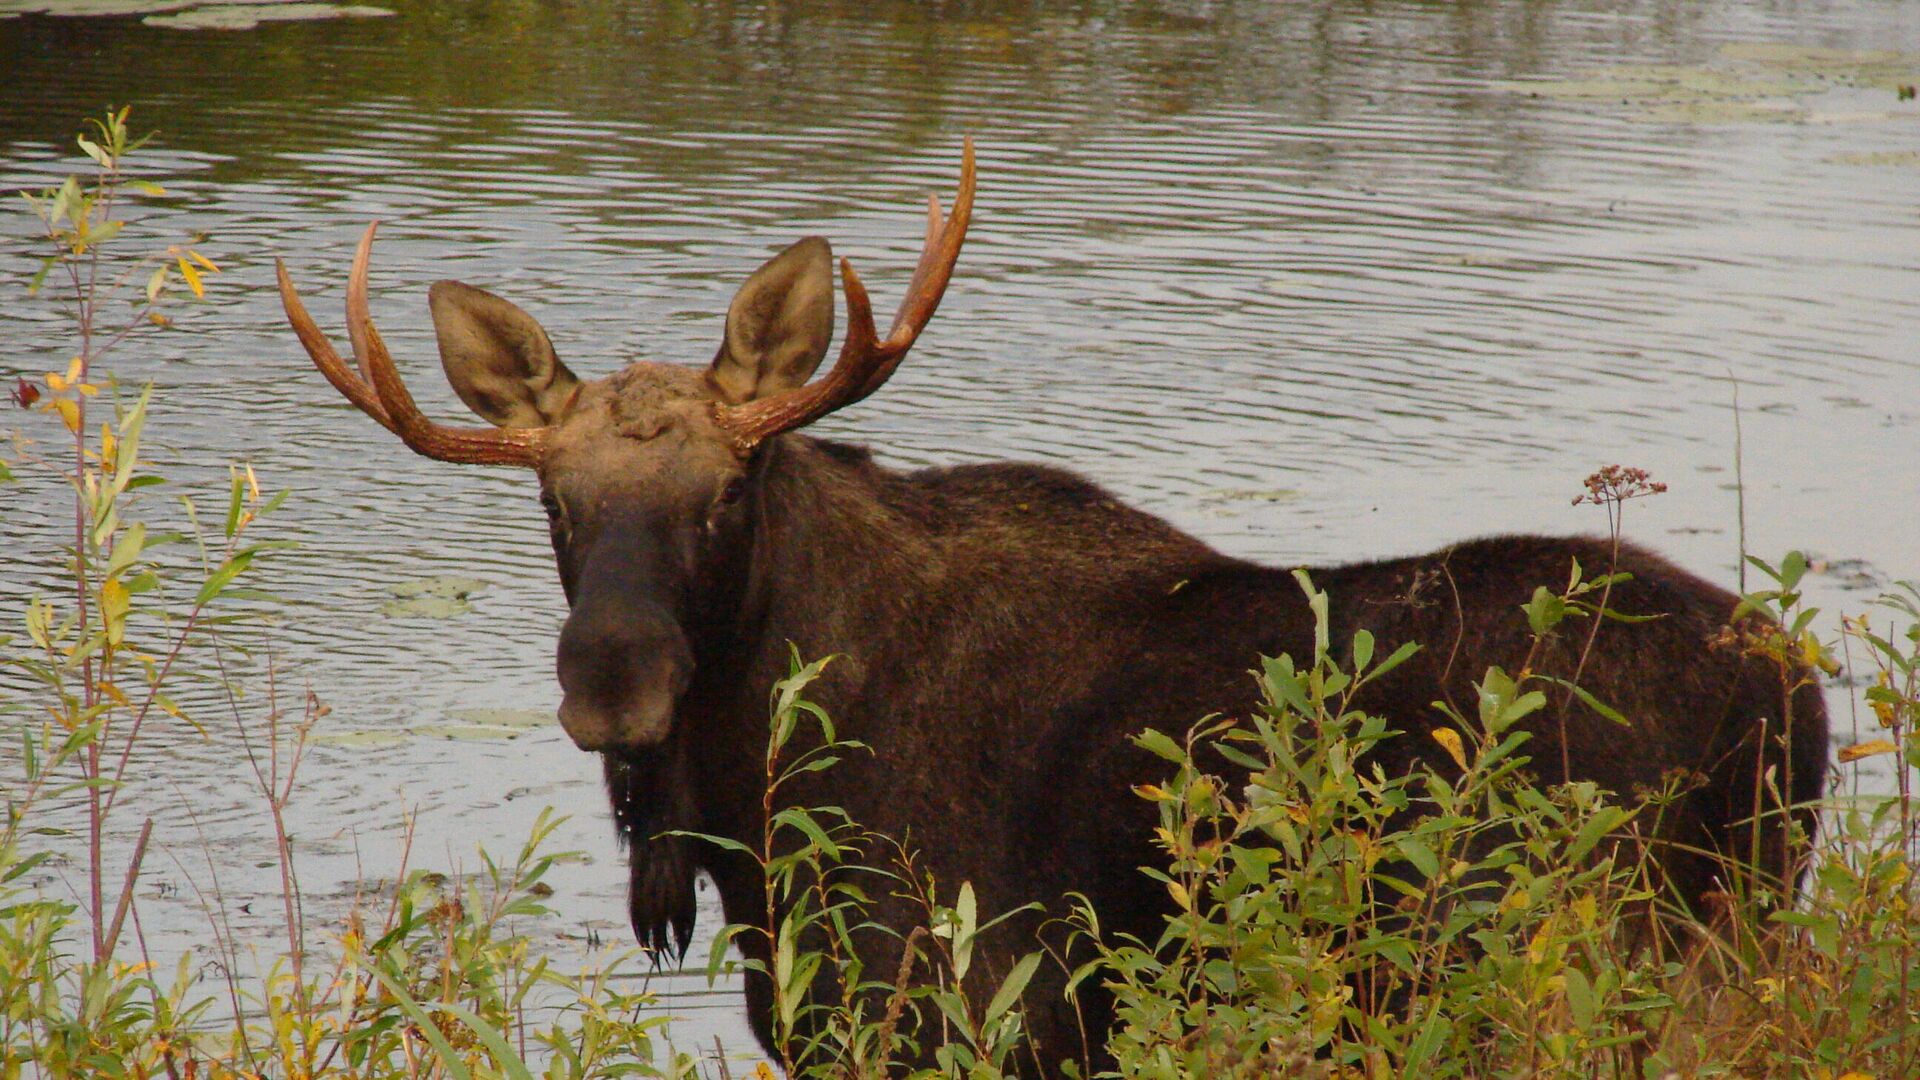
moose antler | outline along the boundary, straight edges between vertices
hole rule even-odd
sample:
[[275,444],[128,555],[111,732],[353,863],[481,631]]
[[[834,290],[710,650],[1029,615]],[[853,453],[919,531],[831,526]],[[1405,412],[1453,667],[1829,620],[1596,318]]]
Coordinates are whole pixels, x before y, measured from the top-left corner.
[[715,421],[732,435],[736,446],[743,452],[778,434],[804,426],[833,411],[858,402],[878,389],[893,373],[934,314],[951,276],[970,220],[975,188],[973,140],[969,137],[964,142],[960,181],[951,215],[943,217],[938,197],[930,197],[928,228],[923,251],[905,297],[884,341],[877,340],[869,296],[849,260],[840,260],[849,323],[840,354],[828,375],[807,385],[739,405],[716,404]]
[[360,372],[347,366],[303,306],[282,261],[276,258],[276,271],[282,302],[289,322],[314,363],[335,388],[368,415],[401,438],[413,450],[427,457],[459,463],[537,466],[543,455],[548,429],[453,427],[434,423],[422,414],[402,382],[393,360],[371,320],[367,295],[367,277],[371,246],[378,221],[369,224],[357,248],[349,280],[346,303],[348,334]]

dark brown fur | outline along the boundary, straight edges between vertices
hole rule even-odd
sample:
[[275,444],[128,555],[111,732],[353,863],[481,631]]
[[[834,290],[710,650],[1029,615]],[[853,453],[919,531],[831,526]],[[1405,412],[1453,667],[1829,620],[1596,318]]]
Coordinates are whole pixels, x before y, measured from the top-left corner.
[[[642,941],[686,940],[696,866],[713,874],[729,921],[762,922],[762,891],[752,863],[710,847],[646,838],[652,825],[696,819],[701,831],[759,843],[768,687],[787,672],[790,641],[807,657],[841,656],[812,691],[847,736],[871,743],[874,757],[851,759],[787,794],[793,804],[840,804],[862,823],[894,837],[911,836],[943,883],[972,881],[985,911],[1086,893],[1110,928],[1152,938],[1168,908],[1163,891],[1136,868],[1156,861],[1148,843],[1154,811],[1130,790],[1165,770],[1128,739],[1146,726],[1180,732],[1207,712],[1244,713],[1257,698],[1250,670],[1259,655],[1311,655],[1312,617],[1291,574],[1227,557],[1067,472],[1006,463],[899,474],[874,465],[863,452],[789,434],[763,451],[737,608],[690,632],[701,661],[664,745],[609,757],[609,779],[634,857],[633,923]],[[1602,627],[1580,682],[1633,719],[1631,736],[1582,707],[1570,710],[1564,737],[1573,775],[1619,791],[1658,786],[1669,769],[1695,769],[1707,778],[1673,819],[1679,844],[1745,853],[1757,752],[1782,763],[1783,689],[1777,670],[1710,643],[1726,625],[1736,597],[1629,545],[1611,606],[1666,619]],[[1367,627],[1386,648],[1411,640],[1427,647],[1359,702],[1408,732],[1379,751],[1396,771],[1427,754],[1436,698],[1472,701],[1471,683],[1492,663],[1517,668],[1530,644],[1520,608],[1537,584],[1565,582],[1572,558],[1592,573],[1610,565],[1606,542],[1513,535],[1465,543],[1425,556],[1315,570],[1314,581],[1331,595],[1336,643]],[[1790,799],[1816,798],[1826,766],[1826,718],[1818,689],[1802,689],[1792,702]],[[1027,994],[1041,1071],[1083,1053],[1077,1021],[1060,1001],[1062,973],[1043,971]],[[1673,855],[1664,862],[1678,897],[1695,903],[1719,884],[1711,861]],[[1539,773],[1559,779],[1560,727],[1541,724],[1531,748]],[[1583,638],[1562,637],[1543,654],[1540,671],[1570,677]],[[1014,934],[986,954],[987,985],[1031,942]],[[757,1034],[769,1043],[767,982],[750,977],[747,991]],[[1763,871],[1776,878],[1792,873],[1781,836],[1763,837]],[[1082,999],[1097,1044],[1107,1008],[1095,993]],[[901,926],[913,913],[888,900],[879,915]],[[892,970],[878,940],[869,970]],[[745,937],[746,952],[764,961],[764,946]]]
[[[1084,893],[1110,929],[1152,940],[1168,907],[1162,889],[1137,869],[1152,862],[1153,809],[1130,790],[1164,771],[1129,738],[1147,726],[1178,733],[1206,714],[1244,715],[1257,698],[1250,670],[1260,655],[1310,656],[1314,625],[1289,573],[1227,557],[1068,472],[1006,463],[899,474],[876,466],[864,451],[787,432],[879,388],[933,311],[972,201],[970,153],[953,217],[934,230],[896,331],[877,346],[850,270],[843,275],[857,327],[829,376],[810,384],[833,333],[833,262],[825,240],[807,238],[765,263],[734,297],[720,349],[707,369],[641,362],[587,383],[565,368],[536,320],[507,301],[466,285],[442,281],[430,295],[443,366],[461,400],[504,431],[442,429],[414,412],[363,308],[370,228],[349,289],[349,320],[370,386],[335,355],[281,273],[282,300],[311,357],[338,389],[420,452],[452,461],[537,467],[569,613],[557,649],[561,725],[580,748],[603,753],[615,819],[631,851],[631,919],[643,944],[685,949],[694,931],[694,876],[712,874],[729,922],[763,921],[763,884],[752,860],[666,831],[695,830],[756,846],[762,838],[769,687],[787,673],[791,647],[810,659],[838,657],[811,691],[847,735],[875,750],[782,790],[789,805],[841,805],[862,825],[913,843],[948,890],[970,880],[987,912]],[[1752,836],[1756,776],[1771,770],[1795,804],[1820,795],[1828,728],[1818,686],[1716,644],[1736,598],[1640,549],[1623,548],[1611,607],[1658,620],[1602,626],[1584,666],[1574,636],[1556,639],[1537,660],[1541,673],[1578,682],[1632,719],[1629,733],[1583,708],[1537,714],[1532,759],[1545,780],[1588,779],[1620,792],[1656,787],[1672,769],[1696,770],[1704,781],[1665,821],[1661,864],[1677,899],[1696,908],[1721,882],[1711,852],[1757,852],[1762,876],[1791,881],[1797,868],[1777,814]],[[1467,542],[1427,556],[1321,569],[1313,577],[1332,598],[1332,641],[1366,628],[1387,648],[1414,641],[1427,647],[1357,701],[1405,732],[1376,752],[1395,771],[1434,756],[1435,699],[1467,702],[1488,666],[1517,667],[1530,650],[1520,609],[1536,586],[1563,583],[1575,558],[1589,573],[1613,567],[1612,551],[1599,541],[1518,536]],[[1027,993],[1033,1066],[1050,1075],[1063,1057],[1098,1056],[1111,1007],[1083,986],[1084,1028],[1062,999],[1064,973],[1044,965]],[[1003,929],[980,955],[968,988],[996,986],[1013,957],[1031,948],[1032,917]],[[768,980],[746,979],[755,1032],[771,1050]],[[875,934],[861,947],[869,973],[896,970],[897,940]],[[916,916],[906,902],[882,896],[874,916],[899,928]],[[764,962],[766,942],[749,934],[741,946]]]

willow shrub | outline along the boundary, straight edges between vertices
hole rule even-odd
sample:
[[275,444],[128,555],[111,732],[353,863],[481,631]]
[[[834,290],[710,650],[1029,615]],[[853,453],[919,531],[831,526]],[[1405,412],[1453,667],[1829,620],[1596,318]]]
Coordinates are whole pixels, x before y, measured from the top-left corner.
[[[1354,692],[1401,657],[1373,664],[1373,641],[1360,634],[1343,669],[1321,633],[1311,664],[1270,659],[1259,673],[1265,702],[1249,722],[1205,722],[1180,741],[1149,731],[1139,743],[1168,761],[1173,777],[1140,793],[1157,804],[1167,865],[1154,870],[1175,912],[1156,942],[1106,940],[1091,909],[1074,917],[1101,954],[1078,975],[1104,981],[1118,994],[1120,1026],[1111,1044],[1125,1076],[1584,1077],[1755,1076],[1908,1077],[1920,1066],[1920,922],[1914,918],[1912,772],[1920,760],[1911,722],[1920,712],[1920,595],[1909,586],[1881,601],[1890,624],[1851,618],[1844,626],[1849,651],[1876,670],[1868,697],[1883,735],[1841,751],[1842,761],[1899,754],[1897,793],[1843,796],[1836,781],[1804,889],[1785,905],[1775,889],[1735,898],[1707,924],[1663,904],[1643,847],[1610,839],[1653,828],[1674,787],[1624,803],[1586,783],[1539,787],[1529,777],[1521,720],[1547,705],[1543,693],[1495,668],[1479,682],[1478,711],[1435,735],[1460,772],[1387,777],[1368,766],[1367,750],[1391,735],[1382,719],[1348,708]],[[1781,632],[1743,647],[1824,663],[1796,590],[1807,561],[1796,555],[1765,571],[1776,586],[1748,599],[1781,619]],[[1327,601],[1301,578],[1316,611]]]
[[[159,523],[168,504],[148,501],[163,481],[142,459],[153,387],[125,393],[101,366],[108,351],[170,325],[165,306],[185,292],[199,298],[218,267],[195,248],[176,244],[143,256],[121,254],[139,199],[165,193],[125,171],[136,148],[122,108],[91,122],[77,144],[94,169],[26,199],[42,226],[46,254],[28,290],[55,289],[74,317],[73,353],[57,370],[7,388],[27,423],[0,466],[10,505],[38,498],[55,521],[71,506],[71,540],[44,556],[53,589],[14,608],[17,630],[0,636],[0,662],[12,671],[0,703],[11,748],[0,830],[0,1076],[320,1077],[579,1077],[690,1072],[686,1058],[655,1064],[660,1018],[640,1015],[648,998],[620,990],[607,971],[563,976],[535,952],[523,929],[545,914],[543,877],[560,856],[540,851],[556,823],[544,816],[519,855],[464,887],[416,870],[386,895],[358,903],[342,926],[309,928],[301,921],[296,869],[284,821],[308,734],[327,711],[313,696],[288,709],[273,694],[229,694],[230,716],[189,716],[174,693],[183,680],[225,680],[219,649],[247,649],[260,635],[240,631],[273,601],[251,584],[280,542],[255,539],[279,498],[263,496],[252,468],[237,465],[214,498],[180,497],[172,526]],[[154,823],[122,795],[151,756],[134,752],[145,741],[201,738],[223,723],[252,763],[277,847],[288,928],[284,942],[236,942],[217,909],[208,911],[209,937],[228,977],[213,984],[196,974],[192,957],[157,965],[128,926]],[[86,871],[79,901],[46,895],[30,884],[57,851]],[[77,838],[50,824],[52,807],[78,808],[85,826]],[[240,975],[240,954],[275,956],[257,978]]]

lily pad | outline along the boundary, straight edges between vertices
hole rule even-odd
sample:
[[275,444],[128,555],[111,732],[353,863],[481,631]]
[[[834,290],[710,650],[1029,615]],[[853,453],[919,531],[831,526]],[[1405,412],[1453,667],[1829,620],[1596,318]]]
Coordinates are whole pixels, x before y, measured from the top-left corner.
[[389,601],[380,606],[382,614],[392,617],[409,617],[448,618],[472,611],[471,604],[464,598],[453,598],[430,596],[420,596]]
[[395,14],[391,10],[369,6],[295,2],[286,3],[220,4],[194,8],[175,14],[147,16],[142,23],[151,26],[179,29],[250,30],[264,22],[309,21],[344,18],[385,17]]
[[1648,107],[1640,114],[1640,118],[1655,122],[1699,124],[1754,122],[1786,123],[1801,122],[1808,118],[1807,112],[1791,102],[1773,101],[1725,101],[1702,100],[1664,104]]
[[502,725],[469,723],[419,724],[407,730],[413,734],[424,737],[439,738],[454,740],[509,740],[517,738],[526,733],[526,729]]
[[144,14],[174,11],[191,6],[195,0],[0,0],[0,13],[13,14],[43,14],[60,17],[84,17]]
[[303,21],[330,18],[392,16],[392,11],[374,6],[266,0],[0,0],[0,18],[29,13],[61,17],[97,17],[146,15],[146,24],[186,29],[249,29],[264,21]]
[[417,616],[435,618],[446,618],[472,611],[469,596],[485,588],[485,582],[476,579],[456,576],[432,576],[392,586],[389,590],[395,598],[384,603],[381,608],[382,613],[391,617]]
[[452,575],[439,575],[426,577],[390,586],[389,592],[398,597],[431,596],[445,598],[464,598],[485,588],[487,583],[479,579]]
[[373,748],[400,745],[409,741],[410,736],[406,732],[389,729],[359,729],[316,734],[309,737],[308,741],[311,745],[330,747],[352,747]]
[[1201,493],[1198,498],[1201,503],[1266,502],[1275,503],[1296,501],[1303,493],[1294,489],[1274,488],[1272,489],[1222,489]]
[[550,710],[476,707],[447,710],[447,716],[463,723],[521,729],[543,728],[554,721],[554,713]]

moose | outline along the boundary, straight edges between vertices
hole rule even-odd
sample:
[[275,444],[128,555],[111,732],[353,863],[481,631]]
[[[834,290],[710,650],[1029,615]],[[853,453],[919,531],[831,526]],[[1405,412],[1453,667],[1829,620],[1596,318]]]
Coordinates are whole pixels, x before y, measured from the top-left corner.
[[[563,365],[541,325],[515,304],[457,281],[435,283],[428,297],[444,371],[458,397],[492,427],[450,427],[426,418],[408,391],[368,312],[369,225],[353,262],[344,303],[355,369],[340,358],[278,267],[285,314],[311,359],[340,394],[418,453],[441,461],[534,468],[569,613],[558,638],[559,723],[578,748],[601,755],[615,822],[630,855],[629,915],[644,946],[685,951],[694,928],[696,874],[710,874],[729,922],[763,921],[761,872],[749,858],[681,835],[686,830],[757,844],[763,828],[768,695],[793,655],[838,658],[809,689],[843,731],[875,751],[781,790],[795,805],[837,804],[878,833],[913,839],[942,881],[971,881],[983,905],[996,910],[1083,893],[1108,927],[1153,941],[1171,907],[1163,889],[1138,869],[1153,863],[1154,809],[1131,789],[1162,778],[1161,764],[1131,740],[1145,727],[1182,732],[1205,714],[1244,715],[1257,704],[1256,657],[1312,654],[1315,618],[1290,572],[1229,557],[1069,471],[1029,464],[974,464],[901,472],[878,464],[865,448],[805,435],[806,425],[880,390],[927,326],[950,280],[973,210],[976,167],[969,139],[951,214],[931,201],[925,247],[886,338],[878,337],[866,288],[848,260],[838,266],[848,325],[834,366],[814,380],[834,333],[834,263],[826,239],[804,238],[760,266],[732,298],[716,355],[703,367],[641,361],[589,382]],[[1737,597],[1641,549],[1600,540],[1517,535],[1462,542],[1431,554],[1315,569],[1311,577],[1333,600],[1330,635],[1428,644],[1357,701],[1406,733],[1373,751],[1388,771],[1444,763],[1432,738],[1439,698],[1473,700],[1472,677],[1495,664],[1516,670],[1533,645],[1521,609],[1537,585],[1564,580],[1572,563],[1621,571],[1610,606],[1660,618],[1608,625],[1589,644],[1550,637],[1536,655],[1536,672],[1579,682],[1632,726],[1578,707],[1534,726],[1531,754],[1547,780],[1588,780],[1622,793],[1692,769],[1696,784],[1666,815],[1673,841],[1657,856],[1671,895],[1697,908],[1727,883],[1718,853],[1759,853],[1756,872],[1790,883],[1798,873],[1788,814],[1755,815],[1763,791],[1796,807],[1819,796],[1827,763],[1827,718],[1816,681],[1715,642],[1735,616]],[[1067,1004],[1064,971],[1045,964],[1025,992],[1032,1065],[1047,1076],[1111,1023],[1111,1006],[1088,984]],[[769,980],[750,974],[745,987],[758,1039],[773,1051]],[[1005,939],[974,962],[987,994],[1027,943]],[[867,971],[893,971],[900,942],[875,935]],[[903,928],[912,915],[904,900],[877,897],[874,918]],[[747,955],[767,961],[765,941],[740,938]]]

